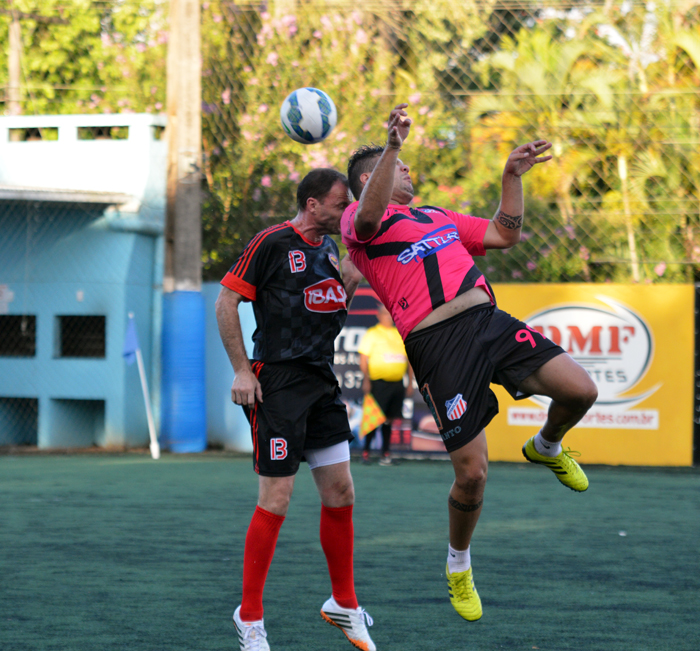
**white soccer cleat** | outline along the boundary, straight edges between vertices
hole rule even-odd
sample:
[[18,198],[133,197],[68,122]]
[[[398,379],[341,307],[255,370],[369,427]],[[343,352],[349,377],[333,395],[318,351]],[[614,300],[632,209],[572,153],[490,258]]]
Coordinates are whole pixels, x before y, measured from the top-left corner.
[[240,619],[240,606],[238,606],[233,615],[234,624],[238,635],[240,651],[271,651],[266,639],[267,635],[264,626],[264,620],[245,623]]
[[373,626],[373,619],[363,608],[359,607],[355,609],[349,608],[344,608],[338,605],[332,595],[323,605],[321,611],[322,618],[328,623],[341,629],[353,646],[364,651],[376,651],[376,647],[369,635],[367,626]]

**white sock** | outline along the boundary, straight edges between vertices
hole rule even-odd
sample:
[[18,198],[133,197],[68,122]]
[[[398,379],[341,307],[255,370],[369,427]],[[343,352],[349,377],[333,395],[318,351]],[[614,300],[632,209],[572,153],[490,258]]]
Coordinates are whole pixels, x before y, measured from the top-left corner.
[[543,456],[554,457],[558,456],[562,450],[561,442],[552,442],[548,441],[542,437],[541,432],[538,432],[534,439],[534,446],[537,452]]
[[448,557],[447,562],[450,575],[457,572],[463,572],[469,569],[471,564],[470,554],[470,550],[469,546],[466,550],[460,551],[454,549],[448,544]]

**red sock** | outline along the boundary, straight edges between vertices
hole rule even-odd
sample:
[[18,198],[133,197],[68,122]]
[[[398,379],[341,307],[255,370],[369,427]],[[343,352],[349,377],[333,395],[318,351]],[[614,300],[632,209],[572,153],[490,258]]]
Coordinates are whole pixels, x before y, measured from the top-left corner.
[[353,505],[337,508],[329,508],[322,505],[320,525],[320,536],[321,544],[327,560],[332,587],[332,594],[339,606],[346,608],[358,608],[358,603],[355,594],[353,568],[353,554],[354,532],[352,517]]
[[279,532],[285,517],[274,514],[257,506],[247,531],[244,554],[243,587],[240,617],[243,622],[257,621],[263,618],[263,590],[268,572],[274,553]]

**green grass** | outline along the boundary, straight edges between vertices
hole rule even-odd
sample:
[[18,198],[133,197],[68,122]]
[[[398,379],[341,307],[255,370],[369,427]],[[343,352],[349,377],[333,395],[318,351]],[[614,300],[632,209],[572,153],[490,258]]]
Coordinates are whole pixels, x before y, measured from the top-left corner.
[[[700,646],[700,473],[696,470],[587,468],[592,488],[578,495],[562,487],[547,469],[521,464],[491,464],[484,509],[472,546],[475,580],[485,608],[482,620],[469,624],[456,615],[449,602],[444,577],[447,540],[446,496],[452,475],[449,463],[405,460],[399,467],[352,466],[356,487],[356,580],[358,597],[376,621],[371,631],[379,651],[467,650],[696,651]],[[64,650],[115,651],[236,650],[231,615],[240,598],[244,536],[256,501],[257,482],[249,459],[219,454],[192,456],[165,455],[158,463],[137,454],[74,456],[0,456],[0,647],[1,651]],[[265,593],[265,618],[272,651],[352,649],[340,632],[324,623],[317,612],[331,591],[318,536],[319,503],[307,468],[298,475],[291,509],[281,532]]]

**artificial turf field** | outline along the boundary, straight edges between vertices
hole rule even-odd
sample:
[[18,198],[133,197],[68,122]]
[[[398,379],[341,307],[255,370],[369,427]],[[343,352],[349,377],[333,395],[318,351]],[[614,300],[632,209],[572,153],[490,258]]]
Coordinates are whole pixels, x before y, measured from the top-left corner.
[[[642,651],[647,650],[697,651],[700,647],[700,472],[696,469],[586,468],[592,487],[578,495],[561,486],[547,469],[526,464],[491,464],[483,513],[471,547],[475,579],[484,607],[484,618],[472,624],[461,619],[449,603],[444,576],[447,541],[446,497],[452,475],[449,462],[405,461],[395,467],[352,465],[357,497],[355,512],[356,549],[355,569],[358,598],[376,622],[370,631],[379,651],[512,650]],[[257,483],[249,459],[222,454],[164,457],[156,463],[144,454],[65,456],[0,456],[0,650],[179,651],[238,650],[231,614],[239,602],[244,536],[255,505]],[[318,536],[319,502],[307,467],[298,476],[289,514],[282,528],[265,593],[265,619],[271,651],[352,650],[340,631],[322,622],[318,610],[331,591]]]

